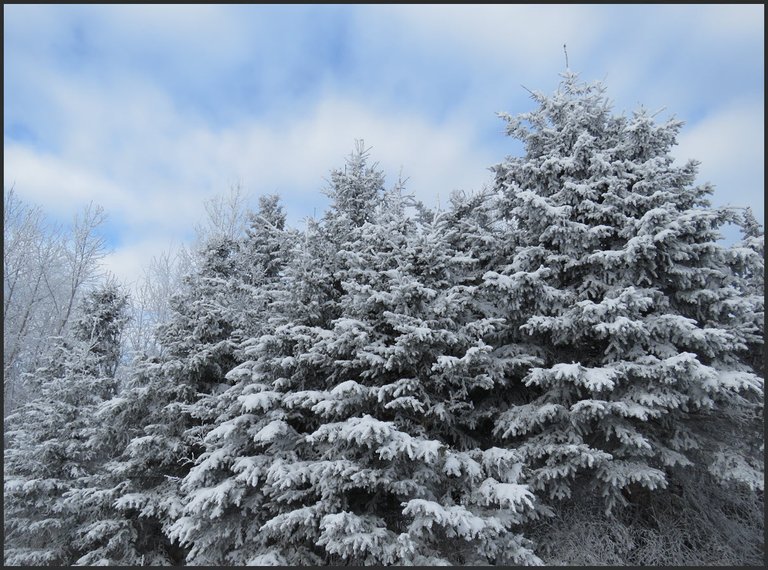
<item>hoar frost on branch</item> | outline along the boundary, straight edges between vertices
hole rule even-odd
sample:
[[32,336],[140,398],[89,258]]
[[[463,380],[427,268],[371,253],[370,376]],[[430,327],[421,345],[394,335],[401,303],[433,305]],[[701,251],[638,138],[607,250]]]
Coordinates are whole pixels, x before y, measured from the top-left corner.
[[[658,497],[685,510],[703,480],[719,486],[718,505],[743,492],[762,497],[763,317],[763,240],[761,227],[748,210],[709,207],[710,186],[696,184],[696,162],[676,166],[670,153],[682,124],[674,119],[659,123],[643,109],[628,117],[613,115],[602,84],[585,84],[568,71],[554,95],[532,94],[538,109],[507,120],[509,134],[523,142],[526,151],[495,166],[495,186],[473,193],[453,192],[447,210],[432,211],[408,196],[402,179],[390,188],[362,141],[328,181],[329,210],[301,231],[288,228],[278,196],[262,196],[257,212],[242,211],[240,191],[207,207],[212,219],[151,342],[142,328],[133,338],[137,355],[122,385],[94,380],[114,375],[114,335],[89,343],[78,369],[69,355],[36,373],[46,390],[26,411],[41,421],[24,428],[19,413],[7,419],[6,484],[6,562],[150,565],[477,565],[540,564],[551,552],[546,530],[573,506],[597,506],[614,519],[635,508],[644,517],[654,516],[643,502]],[[744,239],[730,248],[719,242],[718,228],[729,222],[743,227]],[[107,318],[94,299],[78,334]],[[80,409],[61,408],[77,392]],[[77,463],[60,465],[64,447]]]

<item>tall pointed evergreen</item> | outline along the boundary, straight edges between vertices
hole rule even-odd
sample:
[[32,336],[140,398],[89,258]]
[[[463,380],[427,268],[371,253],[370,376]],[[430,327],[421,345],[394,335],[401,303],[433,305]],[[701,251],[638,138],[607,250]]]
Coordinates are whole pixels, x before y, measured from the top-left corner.
[[[578,489],[604,498],[608,509],[667,485],[687,469],[706,469],[742,428],[738,419],[763,398],[763,380],[745,360],[746,347],[763,343],[742,327],[757,309],[753,300],[742,297],[741,279],[731,268],[728,248],[718,243],[720,225],[734,219],[731,211],[709,207],[710,185],[695,185],[696,162],[675,166],[671,152],[682,123],[674,119],[659,123],[643,109],[629,117],[613,115],[602,84],[583,84],[569,71],[554,95],[533,94],[538,109],[515,117],[506,116],[509,134],[525,143],[525,156],[509,159],[496,167],[496,189],[503,194],[503,210],[513,230],[514,251],[505,265],[484,275],[487,291],[508,322],[502,343],[510,353],[532,355],[530,364],[517,370],[518,397],[496,421],[494,432],[522,452],[532,469],[529,480],[533,488],[552,498],[565,498]],[[753,484],[757,457],[737,453],[732,460]]]

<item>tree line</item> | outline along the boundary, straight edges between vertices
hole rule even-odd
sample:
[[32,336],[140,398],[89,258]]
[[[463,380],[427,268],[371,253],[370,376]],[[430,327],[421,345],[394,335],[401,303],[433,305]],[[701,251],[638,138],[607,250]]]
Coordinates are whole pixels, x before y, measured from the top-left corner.
[[[278,195],[266,195],[252,213],[235,199],[208,204],[213,223],[178,271],[162,258],[145,284],[146,305],[173,292],[167,304],[158,303],[131,347],[132,360],[116,378],[131,307],[122,288],[112,281],[84,293],[67,338],[52,336],[24,376],[35,396],[5,416],[5,563],[11,565],[276,565],[759,564],[763,559],[763,230],[749,210],[710,207],[711,186],[696,183],[697,162],[675,165],[671,152],[683,123],[674,119],[660,122],[641,108],[629,116],[614,114],[602,83],[585,83],[567,71],[554,94],[531,93],[536,109],[517,116],[503,115],[510,136],[524,143],[524,153],[494,165],[494,186],[469,193],[455,191],[445,209],[429,209],[409,195],[402,179],[390,186],[361,141],[328,182],[329,209],[301,230],[289,227]],[[741,242],[724,246],[718,230],[728,222],[742,228]]]

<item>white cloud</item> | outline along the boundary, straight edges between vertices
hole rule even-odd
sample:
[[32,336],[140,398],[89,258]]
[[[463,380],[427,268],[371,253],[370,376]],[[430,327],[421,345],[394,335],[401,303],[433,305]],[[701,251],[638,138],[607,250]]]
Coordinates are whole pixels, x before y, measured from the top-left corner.
[[234,65],[245,60],[250,56],[249,37],[254,30],[249,30],[249,22],[231,6],[210,4],[163,5],[151,4],[117,4],[108,6],[98,5],[80,8],[93,22],[88,29],[91,40],[96,49],[107,49],[113,51],[115,57],[120,57],[120,51],[127,51],[127,55],[134,58],[139,55],[149,56],[156,60],[171,62],[177,74],[199,74],[223,64]]
[[[250,194],[281,193],[293,224],[327,202],[320,192],[331,169],[342,166],[356,138],[363,138],[392,184],[401,167],[409,180],[406,188],[431,205],[455,188],[476,189],[491,178],[487,168],[504,157],[497,150],[508,144],[499,121],[496,140],[479,132],[478,116],[492,118],[494,111],[522,112],[533,107],[519,84],[547,92],[564,66],[562,43],[567,43],[573,69],[607,76],[608,95],[655,107],[665,104],[681,115],[696,94],[679,88],[693,75],[675,76],[677,68],[662,62],[678,44],[676,66],[708,38],[754,37],[763,31],[751,16],[756,9],[703,8],[695,12],[686,8],[648,10],[559,5],[370,6],[351,8],[349,48],[344,57],[352,77],[376,75],[376,88],[351,89],[324,68],[313,88],[327,86],[310,105],[296,105],[291,93],[269,92],[269,100],[284,99],[279,111],[257,121],[247,107],[232,105],[229,124],[212,124],[184,94],[188,89],[192,96],[220,69],[239,70],[239,64],[251,65],[259,88],[270,90],[303,69],[298,62],[321,36],[301,35],[302,26],[313,24],[311,12],[294,19],[289,9],[216,6],[133,6],[41,8],[16,6],[12,33],[17,51],[9,61],[28,98],[16,94],[11,116],[45,139],[34,147],[5,139],[5,186],[15,180],[18,192],[47,208],[72,211],[89,199],[101,203],[120,224],[120,245],[109,264],[125,276],[167,247],[171,238],[181,242],[202,216],[204,200],[240,181]],[[758,195],[762,215],[763,153],[762,101],[743,100],[685,127],[677,153],[702,160],[700,179],[714,182],[723,196],[735,203],[754,203]],[[53,56],[60,45],[73,48],[75,23],[85,30],[82,49],[95,50],[74,67]],[[454,86],[459,92],[437,93],[434,85]],[[522,108],[499,103],[517,96]],[[430,114],[429,102],[446,110]],[[708,109],[718,96],[709,92]],[[173,70],[166,83],[161,70]],[[690,19],[690,29],[675,30]]]
[[760,4],[751,5],[743,4],[722,4],[716,5],[697,6],[700,16],[698,24],[707,34],[730,41],[751,40],[760,39],[762,42],[764,35],[764,5]]
[[287,194],[289,199],[307,199],[305,194],[314,195],[326,185],[323,180],[331,169],[343,166],[344,158],[353,150],[354,140],[361,138],[372,148],[371,157],[388,175],[391,185],[402,167],[404,176],[409,177],[408,189],[432,205],[438,193],[445,197],[454,188],[477,189],[488,176],[487,169],[495,158],[477,149],[471,127],[463,124],[431,124],[422,118],[406,114],[383,115],[359,102],[330,97],[321,101],[317,106],[288,124],[266,125],[252,123],[216,136],[209,133],[188,140],[194,148],[179,151],[199,156],[209,153],[212,157],[211,171],[240,175],[246,187],[257,192],[268,192],[275,188]]
[[[558,5],[394,5],[373,7],[362,13],[363,18],[379,19],[383,16],[395,20],[393,26],[369,26],[377,29],[383,34],[389,34],[393,29],[400,30],[398,34],[406,37],[410,44],[429,51],[448,51],[453,55],[474,60],[478,64],[524,65],[527,70],[534,71],[539,64],[547,64],[549,73],[552,63],[557,71],[564,68],[563,44],[567,44],[572,51],[586,54],[598,37],[597,31],[602,21],[601,13],[590,6]],[[506,73],[505,68],[499,68],[499,73]]]
[[177,65],[187,62],[191,68],[196,65],[211,65],[222,61],[231,62],[248,57],[249,24],[236,7],[210,4],[165,5],[151,4],[125,4],[103,5],[90,5],[6,6],[6,31],[13,38],[14,46],[22,45],[25,52],[33,51],[38,54],[57,49],[80,50],[94,50],[113,59],[124,56],[128,58],[150,54],[157,58],[172,58]]
[[229,127],[214,127],[176,107],[169,95],[133,76],[101,84],[53,73],[40,80],[46,82],[59,122],[56,154],[20,142],[6,141],[4,154],[6,187],[15,181],[19,194],[51,211],[66,215],[91,199],[104,206],[121,233],[116,240],[120,245],[108,262],[111,270],[123,277],[138,271],[142,256],[146,260],[166,249],[169,238],[181,242],[203,215],[203,201],[239,182],[252,195],[279,192],[294,225],[304,216],[321,213],[326,200],[321,193],[330,170],[342,166],[358,137],[372,147],[371,157],[386,173],[391,186],[401,170],[409,180],[405,188],[432,206],[439,195],[444,202],[453,188],[478,189],[490,176],[487,168],[501,157],[491,155],[478,144],[471,124],[459,121],[435,123],[415,114],[395,111],[386,112],[357,100],[328,93],[314,105],[290,116],[260,121],[246,120]]
[[25,146],[4,140],[4,186],[9,188],[13,185],[20,196],[31,202],[43,205],[46,210],[60,217],[68,217],[83,205],[93,201],[113,211],[122,209],[131,201],[131,197],[118,185],[96,172],[90,171],[57,156],[51,154],[39,152]]
[[741,207],[750,205],[757,217],[764,219],[764,200],[763,196],[764,176],[764,113],[762,101],[738,99],[711,113],[696,123],[684,127],[679,138],[679,145],[673,154],[680,160],[695,159],[701,162],[699,169],[699,181],[712,183],[717,187],[712,202],[719,204],[728,204]]
[[147,268],[152,257],[160,257],[163,252],[175,251],[180,242],[172,237],[160,234],[152,237],[139,238],[117,248],[104,258],[103,269],[114,275],[123,283],[130,286],[134,285],[143,276],[143,270]]

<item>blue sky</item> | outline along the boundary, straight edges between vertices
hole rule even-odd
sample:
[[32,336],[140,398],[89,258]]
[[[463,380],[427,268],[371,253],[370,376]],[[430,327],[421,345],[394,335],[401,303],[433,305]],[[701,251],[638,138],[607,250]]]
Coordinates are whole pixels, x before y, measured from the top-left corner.
[[357,138],[362,138],[393,184],[402,168],[409,191],[432,206],[456,188],[474,190],[491,180],[488,167],[521,150],[504,132],[496,112],[520,113],[534,109],[526,89],[554,91],[564,67],[563,43],[567,43],[570,67],[585,80],[604,80],[616,113],[629,113],[640,105],[686,121],[673,154],[682,161],[693,157],[701,162],[699,181],[715,184],[714,204],[748,205],[764,221],[764,5],[594,5],[4,5],[4,189],[14,186],[21,198],[41,205],[51,216],[65,220],[90,199],[104,206],[111,217],[107,232],[113,249],[106,266],[122,278],[132,280],[152,255],[191,238],[193,225],[203,218],[203,202],[239,182],[255,204],[258,194],[280,192],[293,226],[327,205],[322,192],[331,169],[341,166]]

